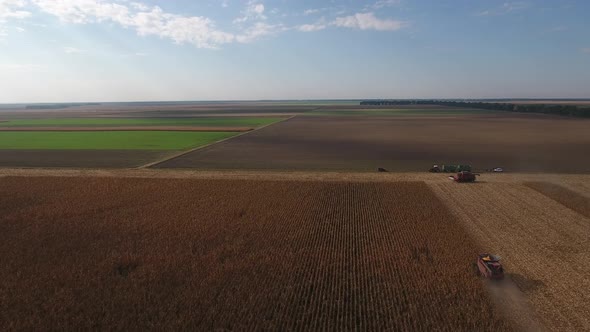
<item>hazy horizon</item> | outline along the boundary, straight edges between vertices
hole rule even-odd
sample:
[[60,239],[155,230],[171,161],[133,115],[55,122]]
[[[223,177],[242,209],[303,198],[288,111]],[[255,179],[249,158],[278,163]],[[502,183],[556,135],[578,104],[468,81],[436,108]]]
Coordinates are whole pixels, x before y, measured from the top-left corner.
[[590,23],[586,18],[590,3],[582,0],[560,1],[443,1],[377,0],[358,3],[347,1],[232,0],[180,1],[143,0],[135,2],[119,0],[1,0],[0,5],[0,104],[99,102],[317,100],[404,99],[583,99],[590,98]]
[[472,98],[390,98],[360,98],[356,99],[281,99],[239,100],[235,99],[219,100],[138,100],[116,101],[72,101],[48,102],[28,102],[6,103],[0,103],[3,106],[8,106],[17,105],[22,106],[39,104],[41,105],[46,104],[50,105],[59,104],[70,104],[74,105],[95,104],[159,104],[157,103],[167,104],[216,103],[284,103],[327,102],[352,102],[356,103],[365,100],[424,100],[473,101],[542,101],[590,101],[590,98]]

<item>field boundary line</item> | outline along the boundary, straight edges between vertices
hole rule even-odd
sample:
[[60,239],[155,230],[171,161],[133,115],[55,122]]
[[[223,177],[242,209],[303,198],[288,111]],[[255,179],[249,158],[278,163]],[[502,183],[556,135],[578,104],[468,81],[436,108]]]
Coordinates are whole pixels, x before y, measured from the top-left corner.
[[296,117],[299,114],[297,114],[276,122],[271,123],[254,129],[249,131],[243,132],[233,136],[217,141],[196,147],[188,150],[182,151],[167,157],[139,166],[135,167],[137,169],[143,169],[152,167],[157,165],[174,159],[193,152],[196,151],[207,148],[220,143],[251,133],[252,133],[270,126],[284,122]]

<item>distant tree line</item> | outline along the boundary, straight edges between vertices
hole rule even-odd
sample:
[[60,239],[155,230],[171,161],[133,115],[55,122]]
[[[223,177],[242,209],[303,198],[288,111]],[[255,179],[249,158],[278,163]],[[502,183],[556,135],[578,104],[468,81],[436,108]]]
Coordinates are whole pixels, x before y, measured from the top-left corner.
[[368,100],[360,102],[360,105],[373,106],[402,105],[437,105],[455,107],[461,107],[483,109],[498,111],[502,111],[526,113],[536,113],[549,114],[578,117],[590,118],[590,107],[582,107],[571,105],[547,104],[524,104],[498,103],[475,101],[458,101],[436,100]]

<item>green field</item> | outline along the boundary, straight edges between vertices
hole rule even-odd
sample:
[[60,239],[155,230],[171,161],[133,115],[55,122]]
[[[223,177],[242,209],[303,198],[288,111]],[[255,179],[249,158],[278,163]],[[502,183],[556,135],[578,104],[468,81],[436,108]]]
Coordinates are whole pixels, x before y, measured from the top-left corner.
[[236,132],[188,132],[166,131],[107,131],[85,132],[64,132],[46,131],[24,132],[0,132],[0,149],[63,150],[72,150],[76,149],[83,150],[184,150],[207,144],[236,135]]
[[74,118],[52,119],[27,119],[9,120],[5,122],[0,122],[0,127],[69,127],[118,126],[192,126],[215,127],[257,127],[267,125],[281,120],[284,118],[269,117],[271,118],[247,117],[207,117],[205,118]]
[[439,108],[435,109],[357,109],[349,110],[345,109],[321,110],[305,113],[305,115],[316,116],[336,115],[337,116],[437,116],[441,115],[445,116],[450,115],[486,114],[497,114],[498,112],[489,110],[477,109],[450,109],[452,108],[446,109]]

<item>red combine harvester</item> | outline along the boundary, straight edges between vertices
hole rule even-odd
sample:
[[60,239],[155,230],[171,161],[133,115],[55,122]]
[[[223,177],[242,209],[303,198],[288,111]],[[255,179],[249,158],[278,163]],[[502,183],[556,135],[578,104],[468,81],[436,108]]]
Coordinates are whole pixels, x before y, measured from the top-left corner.
[[504,271],[502,266],[500,262],[500,257],[486,253],[484,254],[479,254],[477,260],[477,266],[480,274],[485,277],[491,279],[504,279]]
[[479,176],[479,174],[475,174],[469,171],[462,171],[457,173],[457,174],[453,176],[449,176],[449,179],[451,179],[457,182],[475,182],[476,180],[476,176]]

